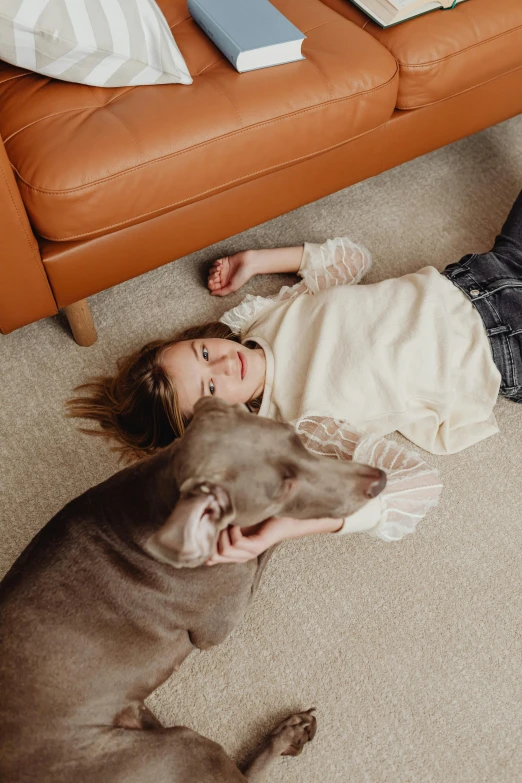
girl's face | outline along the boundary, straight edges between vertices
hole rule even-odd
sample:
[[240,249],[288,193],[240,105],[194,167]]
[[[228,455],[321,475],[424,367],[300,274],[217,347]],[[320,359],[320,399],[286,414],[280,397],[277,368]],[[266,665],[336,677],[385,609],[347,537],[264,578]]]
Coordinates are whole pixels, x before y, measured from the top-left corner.
[[191,415],[196,401],[203,396],[215,396],[229,403],[245,403],[257,397],[263,392],[265,377],[265,358],[262,348],[249,348],[233,341],[218,338],[179,341],[166,349],[163,355],[162,364],[166,372],[175,384],[181,409],[185,415]]

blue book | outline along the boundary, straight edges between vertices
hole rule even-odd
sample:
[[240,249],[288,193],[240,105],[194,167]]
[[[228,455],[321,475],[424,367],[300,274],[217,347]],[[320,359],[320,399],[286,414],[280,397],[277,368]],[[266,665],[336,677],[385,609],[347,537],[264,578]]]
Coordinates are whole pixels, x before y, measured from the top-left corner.
[[301,51],[302,43],[306,36],[297,28],[267,0],[188,0],[188,9],[196,22],[239,72],[249,71],[304,59]]

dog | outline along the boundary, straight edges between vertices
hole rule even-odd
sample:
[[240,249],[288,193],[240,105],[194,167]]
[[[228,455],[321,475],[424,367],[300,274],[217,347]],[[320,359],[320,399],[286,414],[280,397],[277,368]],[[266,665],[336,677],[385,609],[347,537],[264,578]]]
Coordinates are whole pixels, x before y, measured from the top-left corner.
[[242,773],[219,745],[183,726],[164,728],[143,701],[172,674],[195,647],[204,650],[222,642],[240,622],[272,550],[246,563],[203,566],[215,551],[220,531],[231,523],[249,527],[273,515],[299,518],[344,517],[356,511],[385,487],[385,473],[371,467],[316,456],[307,451],[291,426],[255,416],[241,407],[205,397],[196,404],[194,417],[182,438],[156,455],[128,467],[69,503],[40,531],[12,567],[0,586],[0,730],[1,734],[0,777],[6,783],[236,783],[261,783],[279,755],[297,755],[315,733],[316,721],[311,710],[289,717],[267,737],[251,764]]

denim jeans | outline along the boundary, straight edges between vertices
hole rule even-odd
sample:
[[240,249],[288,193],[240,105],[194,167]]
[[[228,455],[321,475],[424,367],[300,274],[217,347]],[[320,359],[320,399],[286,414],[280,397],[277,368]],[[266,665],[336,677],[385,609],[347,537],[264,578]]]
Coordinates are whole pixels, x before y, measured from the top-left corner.
[[522,404],[522,191],[515,202],[491,251],[483,254],[467,254],[459,262],[448,265],[442,273],[458,287],[475,306],[482,318],[491,344],[494,361],[502,376],[500,394]]

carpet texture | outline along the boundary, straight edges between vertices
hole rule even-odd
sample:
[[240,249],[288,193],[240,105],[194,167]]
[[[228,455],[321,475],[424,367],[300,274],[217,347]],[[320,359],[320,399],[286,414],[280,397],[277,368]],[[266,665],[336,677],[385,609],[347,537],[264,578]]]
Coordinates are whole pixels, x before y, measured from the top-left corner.
[[[270,783],[512,783],[522,780],[522,588],[522,407],[502,399],[495,407],[501,433],[455,456],[425,458],[440,470],[444,486],[440,505],[425,518],[416,534],[399,543],[385,543],[359,534],[340,538],[320,536],[285,544],[275,554],[245,619],[225,644],[206,653],[193,652],[180,671],[150,698],[150,705],[167,725],[184,724],[221,743],[236,761],[244,758],[267,731],[292,711],[317,707],[318,735],[298,759],[284,758],[270,776]],[[311,204],[91,298],[90,302],[100,338],[94,348],[80,348],[72,341],[59,315],[0,338],[1,528],[0,570],[4,573],[33,535],[70,499],[112,474],[119,465],[104,441],[78,434],[75,424],[63,417],[63,402],[87,376],[112,370],[117,357],[150,339],[214,317],[238,303],[245,293],[272,294],[293,276],[258,277],[228,299],[211,298],[204,288],[205,272],[213,259],[243,248],[286,246],[344,235],[367,244],[375,263],[366,283],[414,271],[430,263],[440,269],[467,253],[487,251],[522,186],[522,115]]]

